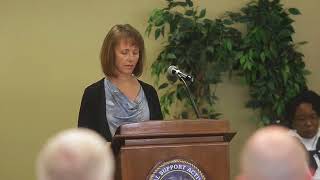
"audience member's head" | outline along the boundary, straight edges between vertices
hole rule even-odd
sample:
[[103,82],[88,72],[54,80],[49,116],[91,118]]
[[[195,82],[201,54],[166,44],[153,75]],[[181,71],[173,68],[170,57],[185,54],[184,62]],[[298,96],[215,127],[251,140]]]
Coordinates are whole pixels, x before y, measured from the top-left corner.
[[238,177],[238,180],[311,180],[311,175],[308,166],[308,160],[307,155],[303,146],[299,143],[297,139],[289,135],[288,130],[281,127],[272,126],[264,128],[257,131],[254,135],[250,137],[246,144],[242,153],[241,160],[241,173]]
[[320,106],[320,98],[315,92],[308,90],[302,92],[297,96],[291,100],[291,102],[287,104],[286,111],[286,120],[289,121],[290,127],[291,128],[295,129],[300,136],[304,138],[311,138],[315,136],[317,134],[319,126]]
[[114,167],[114,160],[110,145],[104,139],[94,132],[89,129],[78,129],[66,130],[49,139],[39,154],[37,162],[37,172],[38,180],[109,180],[113,179]]

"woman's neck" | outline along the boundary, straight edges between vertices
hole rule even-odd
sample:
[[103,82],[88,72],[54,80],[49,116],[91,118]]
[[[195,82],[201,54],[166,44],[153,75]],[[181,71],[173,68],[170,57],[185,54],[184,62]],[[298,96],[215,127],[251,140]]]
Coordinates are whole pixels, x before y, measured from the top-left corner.
[[112,82],[121,83],[132,82],[133,79],[134,81],[135,77],[132,75],[118,75],[116,76],[108,77]]

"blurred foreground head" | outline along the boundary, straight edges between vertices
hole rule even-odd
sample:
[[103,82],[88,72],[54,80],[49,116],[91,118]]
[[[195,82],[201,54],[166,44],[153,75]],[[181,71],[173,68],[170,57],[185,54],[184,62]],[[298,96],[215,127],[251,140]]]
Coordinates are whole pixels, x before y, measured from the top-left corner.
[[294,137],[290,136],[287,129],[281,127],[273,126],[260,129],[250,137],[246,144],[242,153],[241,160],[241,173],[238,177],[238,180],[311,180],[311,175],[308,166],[308,161],[306,152],[302,145]]
[[114,161],[112,151],[109,143],[107,143],[104,139],[94,132],[89,129],[72,129],[63,131],[48,140],[42,149],[37,160],[37,174],[38,180],[112,180],[114,172]]

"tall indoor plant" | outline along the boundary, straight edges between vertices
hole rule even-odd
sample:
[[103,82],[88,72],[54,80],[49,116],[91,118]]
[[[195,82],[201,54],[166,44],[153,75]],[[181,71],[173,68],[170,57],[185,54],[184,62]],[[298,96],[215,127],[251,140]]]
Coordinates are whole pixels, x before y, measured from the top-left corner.
[[[160,9],[155,9],[149,18],[146,32],[149,36],[153,32],[156,40],[161,37],[165,38],[166,40],[162,50],[154,62],[151,67],[153,76],[156,76],[157,81],[166,75],[167,68],[171,65],[175,65],[186,72],[195,76],[195,82],[190,84],[190,88],[197,104],[201,107],[200,111],[203,116],[210,118],[215,118],[220,114],[214,111],[213,105],[215,104],[216,97],[214,89],[217,84],[221,82],[221,74],[232,69],[239,45],[241,37],[241,33],[236,29],[228,26],[231,21],[223,19],[217,19],[213,20],[206,18],[206,9],[200,9],[194,6],[193,2],[190,0],[177,1],[179,0],[167,0],[167,7]],[[177,100],[186,105],[186,108],[179,114],[180,118],[190,118],[190,113],[187,113],[190,109],[188,97],[182,83],[169,83],[165,81],[158,87],[164,91],[160,99],[162,109],[165,114],[169,114],[169,110],[172,103]]]
[[299,15],[300,11],[295,8],[285,9],[283,4],[278,0],[253,0],[242,8],[240,13],[229,13],[231,19],[238,23],[244,24],[246,28],[241,44],[240,51],[237,57],[238,63],[236,69],[240,72],[240,76],[244,77],[246,84],[249,86],[251,99],[247,102],[247,107],[260,110],[260,122],[264,125],[275,123],[285,123],[283,118],[285,111],[285,106],[289,100],[306,87],[306,80],[305,76],[308,74],[303,59],[303,54],[297,50],[298,45],[304,44],[306,42],[295,43],[293,40],[294,28],[292,24],[294,21],[290,15]]

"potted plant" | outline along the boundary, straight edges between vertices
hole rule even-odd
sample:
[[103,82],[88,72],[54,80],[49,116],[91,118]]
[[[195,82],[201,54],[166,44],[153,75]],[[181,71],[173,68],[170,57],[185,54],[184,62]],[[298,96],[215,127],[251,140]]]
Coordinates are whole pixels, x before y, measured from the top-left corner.
[[243,24],[247,27],[242,39],[239,53],[237,57],[238,65],[236,69],[240,72],[239,75],[244,78],[245,83],[249,86],[251,99],[247,103],[247,107],[260,110],[260,120],[261,125],[265,125],[275,123],[286,123],[283,118],[285,111],[285,106],[290,99],[295,96],[306,87],[306,80],[305,76],[309,73],[306,69],[303,59],[304,55],[297,50],[298,46],[307,43],[305,42],[294,43],[292,36],[295,32],[292,24],[294,21],[290,15],[299,15],[300,11],[295,8],[285,9],[283,4],[278,0],[253,0],[241,9],[241,13],[228,13],[230,17],[234,22]]
[[[238,47],[240,46],[241,34],[237,29],[230,27],[231,21],[223,18],[212,20],[206,17],[206,9],[201,9],[195,6],[191,0],[178,1],[176,0],[167,0],[167,6],[161,9],[155,9],[149,18],[146,30],[147,35],[150,36],[153,31],[156,41],[161,37],[166,40],[162,50],[154,62],[151,67],[152,71],[152,75],[156,77],[156,82],[166,75],[167,68],[171,65],[179,66],[179,68],[195,77],[195,81],[189,85],[195,101],[199,106],[201,115],[208,118],[217,118],[220,114],[215,111],[213,107],[217,98],[215,94],[215,88],[221,81],[221,77],[222,73],[227,72],[231,70],[235,61]],[[181,82],[170,83],[166,80],[158,86],[163,91],[160,100],[163,112],[167,115],[171,112],[169,110],[175,99],[183,104],[187,107],[183,109],[181,113],[177,114],[175,118],[190,118],[194,117],[194,113],[188,113],[191,108],[187,94]]]

